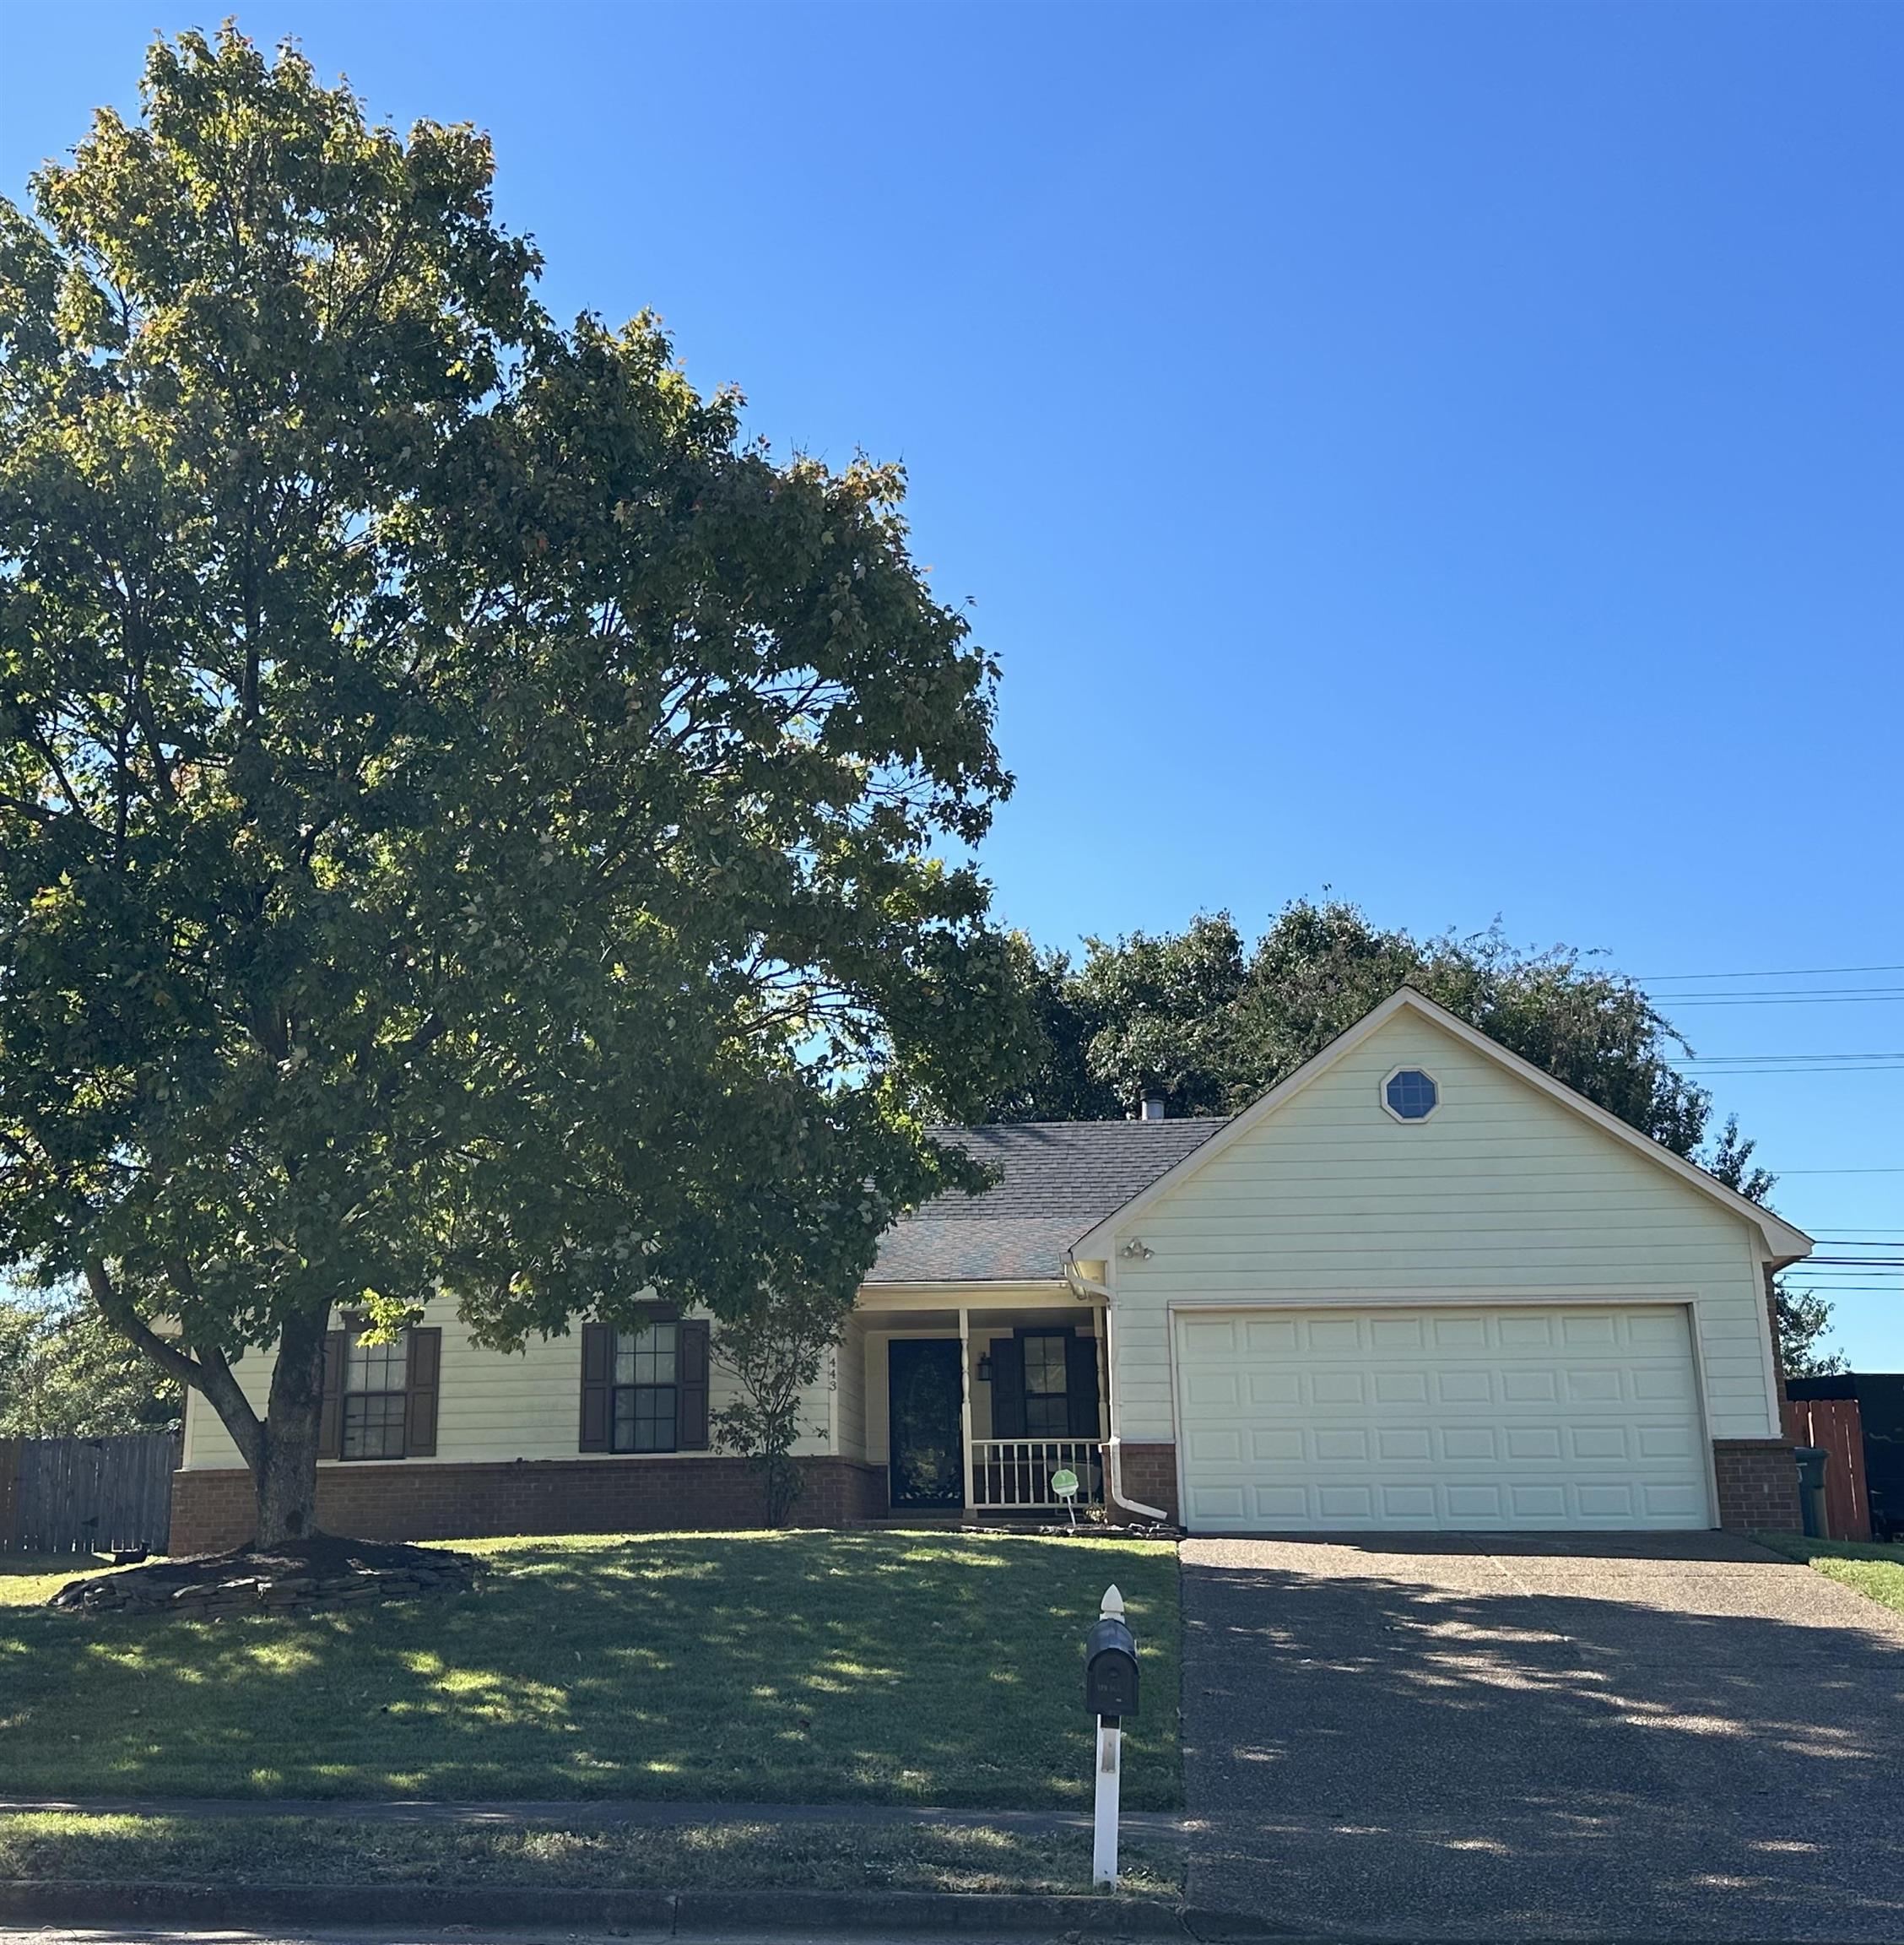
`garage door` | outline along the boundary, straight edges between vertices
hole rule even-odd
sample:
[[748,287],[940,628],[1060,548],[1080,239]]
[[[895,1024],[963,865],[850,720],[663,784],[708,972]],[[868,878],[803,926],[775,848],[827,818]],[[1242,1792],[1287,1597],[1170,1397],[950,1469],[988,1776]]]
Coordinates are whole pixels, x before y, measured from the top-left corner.
[[1401,1310],[1244,1311],[1178,1316],[1175,1333],[1186,1525],[1202,1531],[1439,1528],[1450,1530],[1704,1528],[1710,1524],[1707,1460],[1685,1310],[1676,1307],[1467,1307]]

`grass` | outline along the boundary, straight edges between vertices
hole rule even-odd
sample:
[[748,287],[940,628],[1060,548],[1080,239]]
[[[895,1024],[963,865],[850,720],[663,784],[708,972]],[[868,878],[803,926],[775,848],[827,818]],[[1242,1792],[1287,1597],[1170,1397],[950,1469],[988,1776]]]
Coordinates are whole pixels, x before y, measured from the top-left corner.
[[1171,1809],[1181,1803],[1175,1550],[1162,1543],[856,1531],[511,1540],[467,1543],[488,1565],[476,1591],[380,1608],[308,1615],[80,1618],[34,1606],[74,1572],[72,1563],[0,1576],[0,1794],[183,1797],[658,1799],[790,1802],[888,1801],[966,1807],[1079,1807],[1090,1800],[1091,1724],[1081,1708],[1082,1638],[1108,1580],[1122,1586],[1142,1650],[1144,1711],[1127,1738],[1124,1800],[1131,1808]]
[[1904,1545],[1810,1539],[1794,1535],[1757,1535],[1761,1543],[1849,1587],[1897,1613],[1904,1616]]
[[0,1554],[0,1609],[13,1606],[32,1606],[42,1603],[72,1579],[112,1571],[108,1556],[84,1553],[71,1553],[54,1556]]
[[[1077,1893],[1090,1888],[1090,1837],[1086,1831],[1036,1835],[991,1828],[913,1827],[866,1829],[834,1824],[724,1822],[658,1829],[625,1827],[573,1830],[552,1823],[476,1829],[283,1818],[240,1820],[30,1812],[0,1818],[0,1878],[269,1885],[336,1882],[678,1890],[749,1888]],[[1182,1889],[1182,1853],[1168,1845],[1126,1844],[1120,1850],[1121,1889],[1139,1894],[1171,1896]]]

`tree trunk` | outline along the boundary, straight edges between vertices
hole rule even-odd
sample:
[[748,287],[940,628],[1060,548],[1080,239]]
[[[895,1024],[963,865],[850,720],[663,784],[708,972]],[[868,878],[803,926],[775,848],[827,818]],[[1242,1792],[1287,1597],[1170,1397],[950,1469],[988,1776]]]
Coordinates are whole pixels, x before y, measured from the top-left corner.
[[282,1328],[257,1459],[252,1464],[257,1514],[256,1541],[262,1547],[299,1541],[315,1532],[318,1449],[323,1400],[324,1346],[327,1313],[292,1317]]

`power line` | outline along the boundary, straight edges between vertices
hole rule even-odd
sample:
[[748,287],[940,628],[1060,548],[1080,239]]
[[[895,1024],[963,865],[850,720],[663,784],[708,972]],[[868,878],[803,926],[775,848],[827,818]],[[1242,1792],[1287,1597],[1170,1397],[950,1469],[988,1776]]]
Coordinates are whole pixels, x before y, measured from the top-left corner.
[[1882,972],[1904,972],[1904,965],[1837,967],[1738,972],[1690,972],[1678,974],[1633,976],[1640,983],[1658,984],[1690,982],[1703,979],[1775,978],[1825,976],[1842,976]]
[[1904,1052],[1860,1052],[1835,1053],[1814,1051],[1790,1053],[1759,1053],[1686,1057],[1680,1065],[1710,1065],[1748,1062],[1822,1061],[1885,1061],[1904,1060]]
[[1667,995],[1674,1008],[1727,1005],[1775,1005],[1885,1003],[1904,997],[1904,987],[1868,989],[1823,989],[1809,993],[1766,993],[1762,994]]
[[1784,1175],[1854,1175],[1874,1174],[1904,1174],[1904,1167],[1887,1167],[1787,1169],[1779,1172]]
[[1904,1067],[1904,1061],[1884,1061],[1869,1063],[1839,1062],[1828,1065],[1800,1065],[1789,1064],[1774,1065],[1727,1065],[1706,1068],[1707,1077],[1715,1079],[1739,1075],[1830,1075],[1871,1072],[1895,1072]]

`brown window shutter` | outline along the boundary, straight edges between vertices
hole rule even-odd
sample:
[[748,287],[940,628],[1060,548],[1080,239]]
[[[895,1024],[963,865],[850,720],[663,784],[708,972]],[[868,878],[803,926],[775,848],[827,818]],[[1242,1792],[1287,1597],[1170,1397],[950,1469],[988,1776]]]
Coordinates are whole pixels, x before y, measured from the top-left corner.
[[581,1370],[580,1451],[608,1451],[610,1448],[610,1394],[614,1349],[614,1333],[610,1325],[587,1323],[581,1330]]
[[343,1330],[327,1331],[324,1341],[323,1388],[317,1453],[318,1459],[337,1460],[341,1455],[344,1366],[349,1333]]
[[677,1449],[703,1450],[709,1449],[710,1326],[706,1320],[684,1321],[679,1327],[679,1365],[677,1401]]
[[408,1458],[433,1457],[436,1450],[441,1330],[438,1327],[414,1327],[408,1331],[404,1455]]

